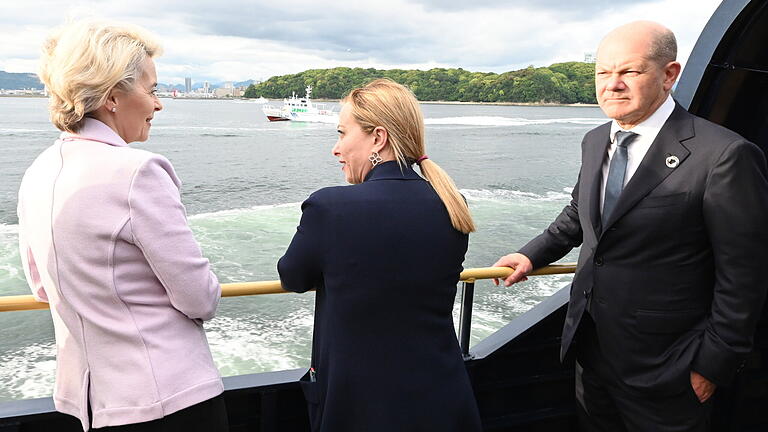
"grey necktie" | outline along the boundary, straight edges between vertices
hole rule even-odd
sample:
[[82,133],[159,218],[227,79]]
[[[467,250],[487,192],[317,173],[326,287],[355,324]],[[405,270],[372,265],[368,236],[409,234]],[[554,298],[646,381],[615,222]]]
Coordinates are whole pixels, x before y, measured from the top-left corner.
[[606,185],[603,205],[602,218],[603,226],[607,222],[618,200],[623,188],[628,158],[628,146],[634,138],[638,136],[636,133],[625,131],[618,131],[615,138],[616,144],[616,149],[611,159]]

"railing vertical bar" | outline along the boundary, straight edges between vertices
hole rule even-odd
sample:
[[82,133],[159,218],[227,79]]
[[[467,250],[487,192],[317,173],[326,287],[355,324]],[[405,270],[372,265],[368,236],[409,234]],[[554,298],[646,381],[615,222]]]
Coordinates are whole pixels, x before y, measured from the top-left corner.
[[459,341],[462,354],[466,360],[470,357],[469,352],[471,330],[472,312],[475,282],[462,282],[462,291],[460,315],[459,334]]

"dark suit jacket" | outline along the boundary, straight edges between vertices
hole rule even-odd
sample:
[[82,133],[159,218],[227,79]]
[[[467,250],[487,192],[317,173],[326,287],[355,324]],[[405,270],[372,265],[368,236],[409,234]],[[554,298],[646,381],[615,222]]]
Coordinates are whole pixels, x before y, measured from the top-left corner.
[[[610,122],[587,133],[582,143],[582,168],[570,202],[550,227],[520,250],[539,268],[562,257],[572,248],[582,243],[562,337],[561,357],[566,356],[585,308],[594,320],[601,349],[624,384],[632,390],[672,394],[689,387],[689,371],[693,369],[720,386],[729,382],[752,347],[753,332],[766,292],[766,265],[768,261],[768,232],[763,226],[768,218],[768,187],[765,156],[756,146],[731,131],[688,113],[678,105],[659,133],[639,167],[623,191],[609,220],[601,227],[600,206],[601,169],[609,144]],[[665,162],[670,155],[679,158],[679,166],[670,169]]]
[[479,415],[455,334],[452,313],[458,280],[469,238],[452,227],[446,209],[431,186],[409,167],[401,169],[396,162],[386,162],[373,169],[360,185],[324,188],[314,193],[304,202],[300,225],[287,251],[277,264],[284,289],[297,292],[317,288],[312,363],[317,372],[317,383],[301,382],[310,407],[310,420],[315,431],[476,431],[480,429]]

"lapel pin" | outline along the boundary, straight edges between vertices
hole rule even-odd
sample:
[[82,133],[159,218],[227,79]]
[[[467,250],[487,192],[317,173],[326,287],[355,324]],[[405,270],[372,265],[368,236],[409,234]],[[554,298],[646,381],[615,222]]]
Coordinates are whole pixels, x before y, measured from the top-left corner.
[[666,166],[673,169],[677,167],[679,164],[679,159],[677,156],[671,155],[666,158]]

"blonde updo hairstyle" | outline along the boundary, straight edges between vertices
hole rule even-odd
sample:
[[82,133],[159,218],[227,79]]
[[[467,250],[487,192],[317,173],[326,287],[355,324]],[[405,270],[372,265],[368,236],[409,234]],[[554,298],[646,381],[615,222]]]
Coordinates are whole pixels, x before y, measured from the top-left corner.
[[[409,89],[389,79],[378,79],[365,86],[352,90],[341,103],[349,104],[351,114],[366,133],[372,133],[376,127],[382,127],[388,132],[388,142],[401,166],[412,164],[426,154],[425,149],[424,121],[417,99]],[[447,209],[453,227],[459,231],[466,234],[475,231],[475,226],[466,202],[447,173],[430,159],[423,159],[419,165],[421,172],[434,189]]]
[[161,54],[163,50],[157,41],[143,28],[131,25],[109,23],[95,20],[85,20],[68,23],[54,32],[43,46],[39,76],[49,92],[49,108],[51,121],[60,130],[75,133],[83,126],[85,116],[103,106],[113,88],[129,92],[144,72],[142,64],[147,57],[152,58]]

